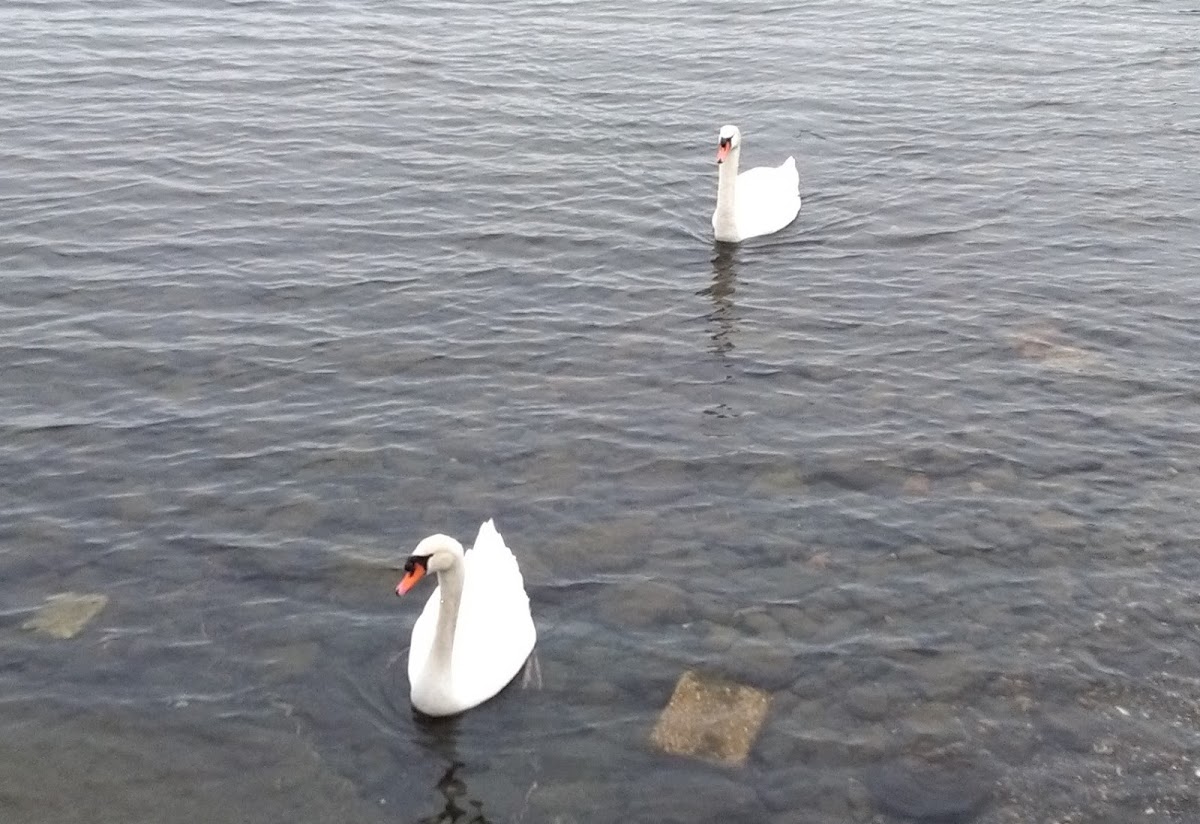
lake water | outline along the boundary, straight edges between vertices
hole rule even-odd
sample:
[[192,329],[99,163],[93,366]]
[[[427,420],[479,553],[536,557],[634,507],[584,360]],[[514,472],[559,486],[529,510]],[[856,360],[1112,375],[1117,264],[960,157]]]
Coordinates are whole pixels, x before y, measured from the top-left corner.
[[[678,3],[284,2],[9,0],[0,11],[0,606],[0,818],[7,822],[894,822],[1192,822],[1200,819],[1200,203],[1200,8],[1192,1]],[[492,515],[523,565],[539,630],[540,689],[513,689],[456,721],[429,724],[411,715],[405,666],[409,630],[430,589],[396,600],[397,567],[421,536],[446,531],[466,541]],[[689,669],[770,691],[771,709],[744,767],[659,754],[648,737],[679,676]],[[726,249],[711,242],[717,129],[740,125],[745,166],[797,158],[804,204],[797,222],[778,234]],[[105,594],[108,606],[70,640],[21,629],[51,594]]]

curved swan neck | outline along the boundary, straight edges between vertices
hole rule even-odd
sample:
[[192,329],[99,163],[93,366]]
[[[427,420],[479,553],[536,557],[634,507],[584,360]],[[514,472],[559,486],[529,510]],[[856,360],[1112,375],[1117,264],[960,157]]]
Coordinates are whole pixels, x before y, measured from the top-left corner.
[[454,640],[463,591],[464,575],[464,566],[461,558],[455,561],[450,567],[437,573],[440,593],[438,618],[433,640],[429,663],[432,668],[446,672],[450,670]]
[[729,153],[724,161],[718,165],[718,184],[716,213],[714,217],[714,226],[717,231],[718,239],[736,235],[735,206],[735,194],[740,152],[740,147],[735,147]]

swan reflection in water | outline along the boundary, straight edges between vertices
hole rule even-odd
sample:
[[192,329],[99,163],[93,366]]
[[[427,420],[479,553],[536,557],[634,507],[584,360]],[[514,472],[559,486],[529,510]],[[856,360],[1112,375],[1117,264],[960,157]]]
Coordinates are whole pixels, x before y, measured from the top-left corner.
[[710,333],[713,354],[724,355],[734,348],[733,337],[736,326],[737,316],[733,296],[736,290],[736,265],[735,256],[737,248],[734,244],[716,243],[714,247],[714,256],[712,260],[713,277],[710,285],[700,292],[712,299],[713,309],[707,316],[712,325]]
[[424,716],[412,710],[417,738],[416,743],[424,751],[428,762],[447,765],[434,785],[434,792],[430,805],[436,812],[416,819],[416,824],[492,824],[496,822],[520,822],[524,820],[534,794],[538,788],[536,777],[540,772],[540,760],[533,754],[530,761],[531,780],[520,808],[516,815],[492,812],[490,816],[484,812],[484,801],[471,793],[468,783],[472,775],[478,771],[478,764],[469,765],[459,754],[459,734],[463,716],[439,717]]
[[[425,754],[427,763],[447,766],[434,784],[434,792],[430,805],[436,812],[416,819],[416,824],[489,824],[500,821],[521,821],[528,809],[531,798],[539,786],[535,778],[525,793],[522,807],[516,816],[489,816],[483,811],[484,801],[471,795],[467,782],[473,770],[459,754],[460,727],[464,720],[464,715],[440,716],[427,716],[409,705],[393,707],[398,713],[406,708],[412,717],[416,744]],[[542,689],[542,679],[540,665],[535,651],[525,663],[518,683],[509,684],[508,689]],[[533,754],[530,765],[534,775],[540,774],[540,761]]]
[[491,824],[483,810],[483,802],[470,796],[466,781],[458,774],[467,767],[458,754],[458,744],[460,717],[434,718],[422,715],[414,709],[413,714],[420,747],[424,749],[432,762],[446,764],[445,769],[434,785],[435,794],[431,806],[439,811],[417,819],[418,824]]
[[483,814],[481,801],[470,798],[465,781],[455,774],[464,766],[463,762],[453,761],[435,785],[437,792],[441,795],[444,805],[442,810],[432,815],[418,819],[418,824],[490,824],[490,820]]

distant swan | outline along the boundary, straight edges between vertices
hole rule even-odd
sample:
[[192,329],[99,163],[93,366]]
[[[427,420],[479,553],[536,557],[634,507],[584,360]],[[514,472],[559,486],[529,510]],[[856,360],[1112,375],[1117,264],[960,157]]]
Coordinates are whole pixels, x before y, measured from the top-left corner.
[[441,533],[422,539],[404,565],[405,574],[395,590],[399,596],[409,591],[427,572],[437,573],[438,583],[412,629],[408,666],[412,705],[429,716],[445,716],[463,712],[492,698],[515,677],[532,651],[537,636],[517,558],[506,545],[491,519],[481,525],[472,550],[466,551],[458,541]]
[[724,125],[719,132],[717,205],[712,218],[715,239],[724,242],[738,242],[753,237],[774,233],[789,225],[800,211],[799,178],[793,157],[788,157],[779,167],[760,167],[738,174],[741,143],[740,131],[735,125]]

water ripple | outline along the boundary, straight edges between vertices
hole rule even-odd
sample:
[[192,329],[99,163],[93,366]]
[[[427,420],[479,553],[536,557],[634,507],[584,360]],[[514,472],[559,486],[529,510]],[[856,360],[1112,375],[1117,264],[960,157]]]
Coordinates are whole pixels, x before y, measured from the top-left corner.
[[[978,821],[1196,816],[1187,730],[1197,716],[1194,601],[1199,369],[1195,364],[1197,205],[1194,11],[1167,0],[1137,5],[879,2],[625,4],[602,9],[554,0],[487,8],[476,3],[132,2],[100,12],[75,0],[16,0],[0,11],[6,179],[0,190],[0,436],[3,681],[6,730],[70,727],[78,738],[184,756],[189,735],[237,718],[239,741],[296,741],[365,808],[439,809],[446,764],[495,817],[769,821],[805,809],[819,822],[934,800],[895,793],[896,764],[943,770],[949,753],[979,756],[998,778]],[[402,653],[415,608],[390,597],[398,559],[426,532],[468,533],[492,514],[518,551],[538,609],[544,690],[510,693],[448,728],[425,729],[407,714]],[[713,784],[711,769],[648,752],[646,735],[680,671],[690,667],[775,690],[774,707],[742,779]],[[798,221],[782,233],[727,249],[711,243],[715,129],[739,122],[750,166],[796,156],[805,204]],[[110,605],[78,639],[48,646],[18,627],[46,596],[66,590],[109,593]],[[137,794],[98,794],[96,809],[138,821]],[[135,711],[162,735],[77,720]]]

